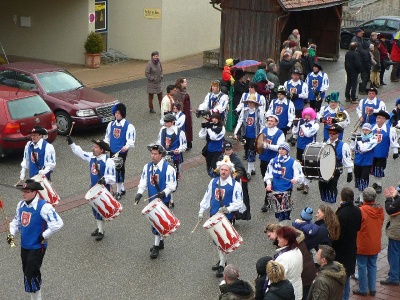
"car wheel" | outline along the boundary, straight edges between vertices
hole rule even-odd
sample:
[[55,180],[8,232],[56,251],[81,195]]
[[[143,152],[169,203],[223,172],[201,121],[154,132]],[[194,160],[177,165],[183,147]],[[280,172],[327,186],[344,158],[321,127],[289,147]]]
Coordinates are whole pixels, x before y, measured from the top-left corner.
[[55,115],[56,115],[56,123],[58,130],[58,134],[62,135],[66,135],[69,134],[69,131],[71,127],[72,122],[70,117],[67,113],[62,111],[58,111]]
[[340,43],[340,47],[343,49],[347,49],[347,50],[349,49],[349,45],[350,45],[352,37],[348,35],[342,35],[341,38]]

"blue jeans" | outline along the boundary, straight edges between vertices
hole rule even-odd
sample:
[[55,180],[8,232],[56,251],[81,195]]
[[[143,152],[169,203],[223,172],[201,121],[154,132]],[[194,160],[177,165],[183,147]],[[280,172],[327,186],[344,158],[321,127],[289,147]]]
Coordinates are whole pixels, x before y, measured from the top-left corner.
[[388,275],[388,280],[392,282],[399,282],[399,278],[400,258],[400,240],[394,240],[389,238],[387,257],[388,257],[388,262],[390,267]]
[[361,255],[357,254],[358,277],[359,281],[359,291],[363,293],[367,293],[369,289],[369,291],[376,291],[376,278],[377,268],[376,263],[377,259],[377,255]]
[[347,276],[346,274],[346,282],[344,287],[343,292],[342,300],[349,300],[350,296],[350,276]]

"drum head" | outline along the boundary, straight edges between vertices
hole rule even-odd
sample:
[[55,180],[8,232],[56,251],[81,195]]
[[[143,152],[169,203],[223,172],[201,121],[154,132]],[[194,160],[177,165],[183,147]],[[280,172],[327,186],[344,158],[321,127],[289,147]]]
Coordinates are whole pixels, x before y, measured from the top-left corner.
[[335,169],[336,163],[336,155],[334,147],[331,145],[325,145],[322,149],[321,147],[320,156],[320,170],[322,179],[326,181],[330,180],[333,177]]
[[257,137],[255,141],[255,149],[256,153],[261,154],[265,151],[263,144],[266,139],[266,137],[264,133],[260,133]]

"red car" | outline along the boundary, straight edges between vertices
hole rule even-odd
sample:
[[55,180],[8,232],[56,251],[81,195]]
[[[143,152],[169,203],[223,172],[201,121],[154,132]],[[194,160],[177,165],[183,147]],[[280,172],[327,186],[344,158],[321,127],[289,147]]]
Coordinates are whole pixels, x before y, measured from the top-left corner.
[[57,66],[36,62],[17,62],[8,64],[0,65],[0,83],[9,86],[31,91],[40,95],[45,101],[55,114],[59,134],[65,135],[69,133],[73,122],[75,121],[74,128],[86,128],[90,126],[99,125],[106,123],[113,120],[112,108],[118,101],[111,96],[86,87],[76,78],[64,69]]
[[8,153],[15,152],[22,152],[27,142],[30,138],[29,133],[35,125],[47,129],[48,133],[47,141],[51,143],[57,136],[57,128],[54,115],[49,107],[41,97],[35,93],[26,91],[19,89],[6,86],[0,85],[0,156],[3,157]]

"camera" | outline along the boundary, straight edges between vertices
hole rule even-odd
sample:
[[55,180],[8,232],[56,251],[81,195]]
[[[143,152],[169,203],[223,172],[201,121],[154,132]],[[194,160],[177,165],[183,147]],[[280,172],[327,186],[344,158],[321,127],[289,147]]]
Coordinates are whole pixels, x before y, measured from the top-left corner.
[[197,110],[196,112],[196,116],[197,118],[210,116],[210,111],[206,110]]

